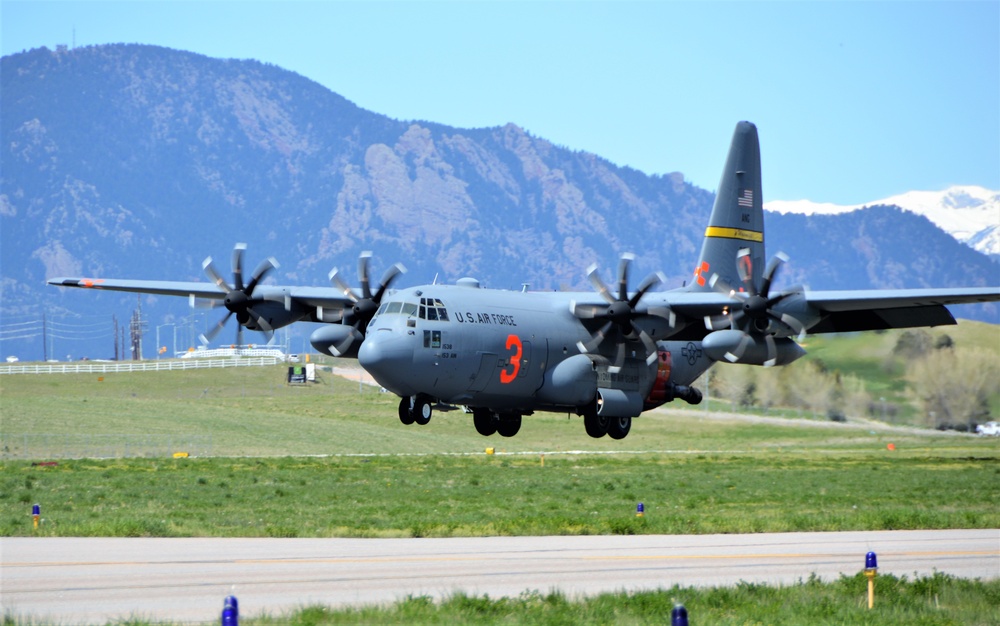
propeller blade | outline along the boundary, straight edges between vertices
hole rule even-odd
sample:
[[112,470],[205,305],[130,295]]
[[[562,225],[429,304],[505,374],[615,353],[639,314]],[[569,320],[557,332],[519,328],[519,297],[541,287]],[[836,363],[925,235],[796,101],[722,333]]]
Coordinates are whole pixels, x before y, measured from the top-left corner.
[[233,314],[230,310],[213,328],[209,330],[207,334],[203,334],[199,335],[199,338],[203,344],[208,344],[214,339],[223,328]]
[[773,334],[765,334],[765,341],[767,348],[767,359],[763,364],[764,367],[772,367],[776,365],[777,359],[777,352],[775,340]]
[[727,314],[723,315],[715,316],[704,316],[704,322],[707,330],[715,331],[718,330],[723,330],[732,327],[732,318]]
[[406,272],[406,268],[400,263],[396,263],[387,270],[380,280],[381,284],[373,299],[376,303],[380,303],[385,292],[394,280],[401,274]]
[[362,296],[365,299],[371,299],[372,295],[370,290],[368,265],[372,255],[372,251],[364,251],[359,255],[358,270],[358,274],[359,282],[361,286]]
[[328,277],[333,286],[339,290],[349,299],[356,304],[359,300],[350,287],[341,277],[338,269],[334,268],[328,275]]
[[221,300],[195,297],[194,294],[189,294],[189,307],[193,309],[213,309],[224,305],[224,302]]
[[724,355],[727,360],[732,363],[737,363],[744,353],[751,339],[749,334],[744,333],[739,343],[734,352],[728,352]]
[[316,316],[318,321],[326,323],[338,323],[344,318],[344,310],[342,309],[328,310],[321,306],[316,308]]
[[221,292],[228,294],[232,289],[221,275],[216,269],[211,256],[209,256],[202,262],[203,269],[208,276]]
[[635,260],[635,255],[631,253],[623,253],[620,258],[618,270],[618,301],[624,301],[628,299],[627,290],[629,267],[630,263]]
[[606,312],[608,307],[600,305],[579,304],[574,300],[570,302],[569,309],[572,314],[581,320],[585,320],[599,318]]
[[647,354],[646,363],[648,367],[658,360],[659,357],[656,342],[644,331],[640,331],[640,339],[644,345]]
[[719,293],[733,297],[740,292],[731,285],[718,274],[713,274],[709,281],[709,286]]
[[330,347],[331,353],[335,356],[340,356],[348,353],[355,341],[363,340],[363,336],[360,331],[353,327],[351,334],[337,344]]
[[780,321],[793,329],[797,334],[798,341],[801,342],[805,340],[807,333],[805,326],[796,318],[786,313],[781,315]]
[[234,286],[236,290],[242,291],[244,287],[242,275],[243,257],[248,244],[244,243],[237,243],[234,247],[232,263],[234,278]]
[[659,306],[657,307],[651,307],[645,312],[649,315],[661,318],[667,321],[670,328],[675,328],[677,316],[676,315],[669,306]]
[[736,259],[736,265],[738,274],[748,293],[752,295],[757,295],[756,287],[753,283],[752,266],[752,260],[750,257],[750,250],[747,248],[741,248],[737,254]]
[[250,281],[247,285],[244,291],[248,297],[251,296],[256,286],[266,275],[270,271],[279,267],[279,264],[274,257],[269,257],[260,263],[253,273]]
[[596,263],[588,268],[587,276],[596,291],[610,304],[612,304],[616,301],[608,288],[598,274],[598,267]]
[[581,341],[576,344],[581,353],[591,353],[598,348],[605,338],[608,330],[612,327],[612,322],[608,321],[596,332],[594,333],[589,341],[585,343]]
[[784,252],[780,252],[769,261],[765,270],[761,286],[760,292],[763,297],[767,298],[773,279],[781,265],[790,259]]
[[608,372],[612,374],[619,373],[624,365],[626,354],[626,343],[623,341],[619,341],[617,345],[615,361],[612,365],[608,367]]
[[666,280],[665,275],[661,272],[657,272],[647,277],[640,285],[638,290],[629,301],[628,300],[630,308],[634,309],[640,300],[651,288],[660,284]]

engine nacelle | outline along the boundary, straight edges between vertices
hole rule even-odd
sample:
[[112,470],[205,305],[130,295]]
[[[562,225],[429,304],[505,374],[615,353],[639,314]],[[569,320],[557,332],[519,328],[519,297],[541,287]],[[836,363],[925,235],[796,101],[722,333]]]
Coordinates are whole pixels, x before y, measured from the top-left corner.
[[612,417],[635,417],[640,415],[643,409],[643,398],[638,392],[613,389],[599,388],[597,392],[597,415]]
[[[705,354],[715,361],[731,361],[726,355],[733,355],[738,352],[742,343],[748,341],[740,357],[736,362],[743,364],[762,365],[769,359],[767,342],[763,336],[749,335],[741,331],[729,329],[712,332],[705,337],[702,343],[702,348]],[[804,355],[806,351],[790,338],[775,338],[775,365],[782,365],[790,363]]]
[[[310,343],[319,352],[336,357],[356,357],[358,350],[362,344],[360,332],[352,326],[341,324],[328,324],[319,328],[310,335]],[[355,340],[345,354],[335,353],[332,349],[337,345],[354,335]]]
[[539,398],[545,402],[563,406],[583,406],[593,401],[597,387],[597,373],[592,359],[587,354],[578,354],[563,360],[545,373],[544,382],[538,393]]
[[266,301],[268,302],[253,303],[252,310],[266,322],[266,327],[262,329],[254,316],[250,316],[245,320],[240,320],[249,330],[266,330],[267,326],[274,330],[287,326],[302,319],[304,315],[302,308],[294,303],[287,309],[283,303]]

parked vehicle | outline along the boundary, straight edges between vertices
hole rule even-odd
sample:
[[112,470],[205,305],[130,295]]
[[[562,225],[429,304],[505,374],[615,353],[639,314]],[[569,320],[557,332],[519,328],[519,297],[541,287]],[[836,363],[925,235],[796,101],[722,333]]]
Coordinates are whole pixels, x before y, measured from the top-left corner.
[[990,421],[986,423],[978,425],[976,429],[977,434],[988,436],[1000,436],[1000,422],[994,421]]

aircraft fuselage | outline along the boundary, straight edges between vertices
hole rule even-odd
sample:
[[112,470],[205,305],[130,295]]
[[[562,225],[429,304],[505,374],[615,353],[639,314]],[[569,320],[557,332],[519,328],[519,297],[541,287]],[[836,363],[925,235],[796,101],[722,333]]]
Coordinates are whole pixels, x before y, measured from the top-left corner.
[[[388,298],[370,323],[358,359],[383,387],[402,397],[424,397],[449,404],[488,408],[493,412],[579,411],[600,399],[600,408],[610,417],[631,417],[674,397],[661,387],[670,383],[685,387],[710,365],[696,342],[659,342],[659,358],[649,366],[640,340],[626,341],[626,357],[621,368],[610,367],[614,354],[582,354],[577,345],[591,339],[591,331],[572,314],[573,293],[500,291],[459,285],[432,285],[398,291]],[[668,333],[665,323],[644,329],[654,338]]]

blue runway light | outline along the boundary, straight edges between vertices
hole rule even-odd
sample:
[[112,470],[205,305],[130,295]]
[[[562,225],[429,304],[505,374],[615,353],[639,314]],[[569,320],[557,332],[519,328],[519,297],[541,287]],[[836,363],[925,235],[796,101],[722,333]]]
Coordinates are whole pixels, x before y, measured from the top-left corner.
[[866,554],[865,563],[865,569],[877,569],[877,561],[876,552],[870,551]]
[[639,517],[643,517],[644,515],[644,504],[641,502],[639,502],[636,509],[636,516]]
[[221,621],[222,626],[238,626],[238,619],[239,615],[238,606],[238,599],[234,596],[230,595],[225,598],[224,603],[224,607],[222,612]]
[[32,507],[32,515],[36,515],[34,516],[40,515],[40,505],[35,503]]
[[671,626],[688,626],[688,613],[686,609],[682,604],[678,604],[672,609],[671,616]]

